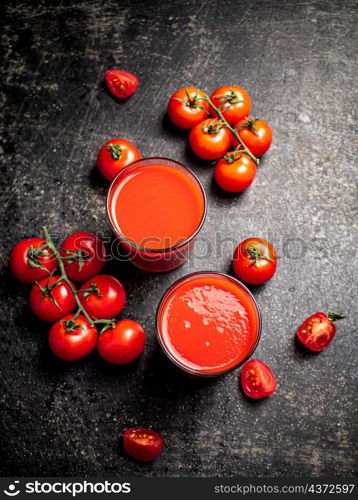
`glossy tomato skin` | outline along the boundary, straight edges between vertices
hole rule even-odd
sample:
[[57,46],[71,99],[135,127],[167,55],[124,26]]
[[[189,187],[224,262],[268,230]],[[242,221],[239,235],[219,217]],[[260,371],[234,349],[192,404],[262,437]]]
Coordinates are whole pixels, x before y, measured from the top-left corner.
[[108,88],[113,95],[118,98],[123,99],[128,97],[132,95],[136,90],[138,86],[139,81],[137,77],[132,73],[122,70],[113,69],[107,71],[105,77]]
[[277,385],[275,377],[270,367],[262,361],[257,359],[252,359],[243,366],[240,377],[241,385],[244,392],[248,397],[255,399],[260,399],[270,395],[276,391]]
[[93,234],[84,232],[76,232],[66,238],[61,247],[60,251],[61,257],[67,257],[71,256],[70,252],[77,252],[80,250],[85,256],[81,266],[81,263],[77,260],[63,260],[68,278],[77,282],[83,282],[91,278],[100,272],[104,267],[106,255],[106,251],[103,243],[100,238]]
[[161,453],[163,446],[163,438],[155,431],[143,428],[129,428],[123,432],[123,442],[124,448],[127,454],[139,461],[148,462],[153,460]]
[[[217,183],[223,190],[234,193],[242,192],[252,184],[256,174],[256,163],[245,153],[228,152],[224,158],[220,158],[216,164],[214,176]],[[235,160],[231,162],[230,157]]]
[[58,357],[66,361],[76,361],[86,356],[95,349],[97,338],[97,331],[96,327],[91,325],[83,315],[79,315],[75,321],[75,325],[78,326],[73,332],[67,332],[65,322],[73,319],[74,315],[70,314],[57,321],[51,328],[49,334],[49,345],[53,353]]
[[[31,309],[37,317],[44,321],[56,321],[74,311],[76,303],[72,290],[66,282],[62,280],[55,286],[51,290],[51,296],[44,295],[40,287],[44,288],[53,286],[52,285],[61,277],[54,275],[49,278],[44,278],[34,285],[31,290],[29,300]],[[54,301],[50,299],[52,295]]]
[[97,158],[97,166],[100,172],[107,180],[112,181],[123,168],[135,161],[142,158],[141,154],[134,144],[124,139],[118,138],[106,142],[99,151]]
[[57,268],[57,261],[52,251],[48,249],[44,249],[41,255],[37,255],[38,263],[45,268],[37,267],[32,267],[28,262],[32,260],[30,255],[34,255],[31,250],[31,246],[35,251],[47,243],[43,238],[29,238],[18,243],[13,247],[10,253],[10,259],[9,263],[12,274],[19,280],[24,283],[32,283],[48,276]]
[[86,290],[94,286],[97,292],[79,293],[80,300],[86,311],[92,318],[99,319],[111,319],[121,312],[125,304],[126,299],[126,295],[124,287],[120,281],[111,275],[100,274],[95,276],[83,284],[80,288],[80,290]]
[[[235,129],[239,128],[238,135],[247,147],[255,157],[261,157],[270,148],[272,141],[272,131],[269,125],[265,121],[245,118],[236,123],[234,127]],[[239,143],[233,135],[232,145],[235,150]],[[248,123],[252,123],[253,131],[249,126],[239,129],[243,126]]]
[[[234,272],[238,278],[246,283],[254,285],[262,284],[272,278],[277,268],[277,253],[275,247],[269,242],[262,238],[249,238],[242,241],[235,250],[233,258],[233,268]],[[255,264],[255,259],[246,249],[257,252],[261,255]]]
[[336,332],[336,325],[330,320],[326,314],[322,312],[319,312],[312,315],[304,321],[297,331],[297,337],[304,346],[313,351],[318,352],[326,348],[332,341]]
[[200,99],[206,97],[206,94],[200,90],[194,87],[185,87],[176,91],[171,97],[168,104],[168,115],[172,122],[177,126],[184,129],[191,129],[196,125],[210,116],[210,106],[208,102]]
[[100,356],[108,362],[119,365],[130,363],[139,357],[143,351],[146,339],[144,330],[137,322],[130,320],[121,320],[113,327],[100,334],[97,345]]
[[[222,111],[224,117],[231,126],[233,125],[243,118],[249,115],[251,108],[251,98],[245,90],[237,86],[222,86],[214,91],[211,96],[211,99],[214,105]],[[230,98],[230,101],[222,101],[226,98]],[[213,111],[212,111],[213,117],[217,114]]]
[[[213,160],[225,154],[229,149],[231,142],[231,134],[227,128],[223,124],[215,118],[205,120],[196,125],[191,131],[189,135],[189,142],[192,150],[200,158],[208,160]],[[207,130],[211,130],[211,132],[207,132]]]

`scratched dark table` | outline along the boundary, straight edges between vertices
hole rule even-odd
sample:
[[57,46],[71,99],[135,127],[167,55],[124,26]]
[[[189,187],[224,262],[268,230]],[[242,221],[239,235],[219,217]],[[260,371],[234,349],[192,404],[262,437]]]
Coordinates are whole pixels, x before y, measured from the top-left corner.
[[[1,465],[2,475],[211,476],[351,476],[356,473],[357,401],[356,339],[357,279],[357,195],[355,184],[354,112],[356,79],[356,9],[353,1],[208,1],[48,1],[28,2],[16,0],[2,3],[2,75],[1,210],[2,214],[1,265]],[[47,345],[48,325],[34,318],[27,304],[29,288],[12,279],[8,269],[8,253],[14,242],[38,234],[45,223],[59,243],[69,233],[83,229],[110,238],[105,211],[106,183],[96,171],[95,161],[98,148],[107,140],[120,136],[134,142],[145,156],[163,155],[186,163],[201,179],[209,199],[208,216],[193,256],[183,267],[166,274],[145,274],[128,262],[109,261],[106,270],[124,282],[129,298],[121,317],[137,319],[146,329],[147,341],[143,357],[131,366],[119,368],[103,363],[96,353],[71,365],[54,358]],[[238,371],[212,381],[196,381],[179,374],[162,355],[156,341],[154,322],[156,306],[165,289],[178,278],[197,269],[230,272],[231,252],[238,241],[253,234],[273,240],[280,254],[279,270],[270,283],[252,290],[263,314],[263,334],[255,356],[269,363],[279,380],[277,394],[256,403],[245,398],[238,386]],[[275,141],[260,165],[254,184],[241,196],[226,195],[213,184],[213,165],[194,157],[187,145],[187,133],[173,127],[165,116],[169,95],[182,86],[193,85],[209,92],[223,84],[239,84],[252,95],[253,114],[270,122]],[[306,352],[293,341],[296,328],[307,315],[330,308],[347,313],[331,346],[320,354]],[[130,425],[156,428],[165,438],[165,450],[154,463],[144,464],[133,461],[123,453],[118,435]],[[141,79],[137,92],[128,100],[119,103],[107,91],[102,77],[110,67],[132,71]]]

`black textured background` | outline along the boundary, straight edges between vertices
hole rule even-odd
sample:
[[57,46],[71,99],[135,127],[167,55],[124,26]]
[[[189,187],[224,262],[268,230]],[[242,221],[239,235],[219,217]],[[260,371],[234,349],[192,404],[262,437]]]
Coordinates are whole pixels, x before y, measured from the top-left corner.
[[[282,475],[349,476],[356,470],[357,376],[356,367],[357,247],[354,128],[354,113],[356,78],[356,9],[353,1],[237,1],[233,0],[117,1],[13,1],[2,2],[2,94],[3,114],[1,179],[2,183],[1,298],[1,473],[11,475],[278,476]],[[47,347],[47,326],[34,318],[27,305],[28,288],[14,281],[6,264],[11,245],[23,238],[39,234],[40,225],[47,224],[60,241],[73,231],[86,230],[109,236],[104,207],[107,185],[95,171],[96,151],[106,140],[119,136],[134,141],[145,156],[164,155],[186,163],[201,178],[209,199],[208,217],[194,256],[182,268],[164,275],[152,275],[137,271],[130,263],[111,263],[106,269],[120,278],[128,290],[128,303],[121,317],[131,317],[143,324],[149,338],[141,361],[122,369],[106,365],[95,353],[79,363],[66,364],[54,358]],[[173,281],[191,271],[205,269],[229,271],[233,243],[251,235],[268,237],[277,245],[281,258],[278,272],[270,283],[253,290],[263,313],[263,336],[255,355],[270,364],[279,381],[276,395],[256,403],[245,399],[238,386],[238,371],[213,381],[199,382],[183,377],[164,359],[155,341],[154,313],[161,294]],[[253,100],[253,115],[268,120],[274,131],[274,143],[261,165],[252,188],[240,196],[228,196],[212,185],[213,166],[192,156],[187,147],[186,133],[175,129],[164,117],[168,97],[179,87],[192,84],[209,92],[224,84],[238,84],[248,90]],[[334,343],[320,354],[309,354],[294,344],[294,331],[307,314],[330,308],[346,312],[349,318],[340,322]],[[153,464],[140,464],[124,456],[118,441],[119,432],[135,424],[160,430],[165,440],[165,451]],[[141,83],[136,93],[126,102],[115,101],[102,84],[105,71],[113,66],[137,73]]]

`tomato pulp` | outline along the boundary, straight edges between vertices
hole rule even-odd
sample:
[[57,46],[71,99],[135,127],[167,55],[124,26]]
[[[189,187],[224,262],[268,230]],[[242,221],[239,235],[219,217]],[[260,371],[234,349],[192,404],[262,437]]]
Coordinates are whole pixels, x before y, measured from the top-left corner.
[[164,351],[173,362],[185,371],[197,375],[217,376],[233,369],[240,365],[252,354],[259,340],[261,325],[260,314],[256,303],[250,292],[238,281],[230,276],[213,272],[202,272],[189,275],[179,280],[166,292],[158,308],[157,323],[159,341]]

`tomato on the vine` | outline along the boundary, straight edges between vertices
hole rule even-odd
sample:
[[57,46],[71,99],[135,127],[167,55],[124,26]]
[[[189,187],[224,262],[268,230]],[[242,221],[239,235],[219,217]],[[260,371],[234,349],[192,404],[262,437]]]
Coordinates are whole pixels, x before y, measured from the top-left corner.
[[309,349],[313,351],[321,351],[327,347],[332,341],[336,332],[336,327],[333,322],[336,320],[344,318],[345,316],[339,313],[334,313],[333,311],[329,311],[328,315],[322,312],[315,313],[306,319],[297,330],[297,338]]
[[143,351],[145,343],[145,333],[140,324],[132,320],[125,319],[117,322],[113,328],[110,328],[101,333],[98,339],[97,347],[99,353],[102,358],[111,363],[120,365],[130,363],[139,357]]
[[186,87],[178,90],[171,96],[168,105],[168,115],[172,122],[180,128],[191,129],[210,115],[210,106],[208,102],[202,99],[207,97],[205,93],[199,89],[194,87]]
[[277,253],[275,247],[269,242],[262,238],[249,238],[242,241],[235,250],[233,258],[233,269],[237,277],[241,280],[249,284],[261,284],[269,280],[275,273],[277,266]]
[[19,280],[25,283],[32,283],[45,277],[48,277],[57,268],[57,262],[53,252],[46,247],[46,241],[41,238],[29,238],[18,243],[13,247],[10,253],[10,259],[9,263],[12,274]]
[[217,162],[214,174],[214,178],[219,186],[226,191],[235,193],[243,191],[249,187],[255,178],[256,172],[256,164],[246,153],[239,151],[233,151],[229,152]]
[[132,73],[122,70],[113,69],[107,71],[105,77],[108,88],[112,94],[116,97],[121,99],[126,98],[130,96],[134,93],[137,88],[139,81],[137,77]]
[[104,274],[102,275],[96,275],[81,286],[79,292],[79,298],[86,311],[92,318],[101,319],[111,319],[121,312],[125,304],[126,296],[125,290],[121,282],[113,276]]
[[[251,101],[250,97],[246,91],[240,87],[236,86],[222,86],[214,91],[211,96],[211,100],[216,107],[219,108],[227,122],[232,126],[233,125],[243,118],[249,115],[251,107]],[[216,114],[213,110],[211,114],[216,115]]]
[[160,453],[163,447],[163,438],[155,431],[144,428],[129,428],[123,432],[123,443],[125,451],[132,457],[140,461],[147,462],[154,460]]
[[103,243],[100,238],[93,234],[85,232],[76,232],[66,238],[61,247],[60,252],[61,257],[64,263],[67,276],[72,280],[78,282],[83,282],[98,274],[104,267],[106,255],[106,251]]
[[119,172],[125,167],[135,161],[142,158],[141,154],[134,144],[124,139],[118,138],[106,142],[101,148],[98,153],[97,160],[97,166],[100,172],[107,180],[112,181]]
[[[237,131],[239,136],[245,145],[255,157],[261,157],[269,148],[272,142],[272,131],[269,125],[265,121],[254,118],[244,118],[237,123],[234,127]],[[235,148],[239,145],[239,141],[233,136],[232,146]]]
[[60,358],[67,361],[76,361],[86,356],[94,350],[97,340],[97,330],[95,325],[91,325],[87,319],[81,314],[77,316],[72,314],[66,316],[54,323],[49,332],[49,345],[54,354]]
[[251,398],[256,399],[267,397],[276,391],[277,384],[276,383],[275,377],[270,367],[262,361],[257,359],[252,359],[245,364],[242,369],[240,379],[242,388],[246,395]]
[[48,278],[45,278],[34,284],[31,290],[29,300],[31,308],[35,315],[44,321],[56,321],[74,310],[76,306],[76,301],[73,293],[70,287],[65,281],[61,280],[60,276],[54,275]]
[[190,145],[194,153],[201,158],[208,160],[213,160],[225,154],[228,150],[231,143],[231,134],[222,121],[215,118],[211,118],[203,121],[198,124],[190,131],[189,138]]

